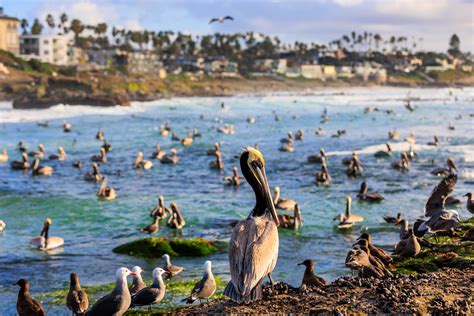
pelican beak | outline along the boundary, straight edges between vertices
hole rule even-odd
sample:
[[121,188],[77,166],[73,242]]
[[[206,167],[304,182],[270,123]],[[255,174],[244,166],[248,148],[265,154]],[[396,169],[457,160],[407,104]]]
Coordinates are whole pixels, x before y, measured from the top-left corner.
[[303,265],[305,263],[302,262],[300,263],[296,264],[298,265]]
[[450,160],[450,164],[453,169],[457,172],[458,172],[458,170],[454,162],[455,161]]
[[258,166],[254,169],[256,169],[256,174],[258,178],[258,179],[263,186],[264,195],[267,201],[267,205],[270,212],[277,227],[278,225],[279,227],[279,222],[273,201],[273,199],[268,183],[265,170],[263,166]]

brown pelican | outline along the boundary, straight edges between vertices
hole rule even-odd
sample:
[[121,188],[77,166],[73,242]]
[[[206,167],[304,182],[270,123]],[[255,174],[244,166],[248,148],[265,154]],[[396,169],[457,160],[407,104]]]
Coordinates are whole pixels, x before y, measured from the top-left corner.
[[407,153],[409,159],[412,160],[416,158],[417,156],[416,152],[414,152],[413,147],[410,143],[409,149]]
[[304,138],[303,131],[302,129],[299,129],[296,134],[295,137],[296,140],[303,141]]
[[427,145],[432,146],[439,146],[440,143],[438,138],[435,134],[433,142],[428,142]]
[[107,179],[106,177],[102,177],[102,181],[101,186],[99,190],[96,194],[97,195],[99,199],[108,200],[112,200],[116,198],[116,194],[115,189],[114,189],[111,187],[107,187]]
[[150,235],[157,232],[159,229],[159,220],[160,220],[158,216],[157,216],[153,218],[153,223],[145,227],[139,229],[140,232],[150,234]]
[[106,163],[107,163],[107,158],[105,149],[101,147],[99,155],[95,155],[91,156],[91,161],[95,162]]
[[323,148],[320,148],[319,153],[320,151],[320,155],[316,154],[315,155],[311,155],[307,157],[307,161],[310,163],[318,163],[320,164],[324,162],[327,162],[327,157]]
[[275,208],[283,210],[290,211],[294,210],[296,203],[297,202],[291,199],[281,199],[280,196],[280,188],[281,187],[277,186],[274,188],[273,203]]
[[[218,18],[212,18],[209,22],[209,24],[211,24],[215,22],[219,22],[220,24],[225,23],[223,22],[227,20],[234,21],[234,18],[230,16],[222,16]],[[224,108],[226,107],[221,105],[222,108]],[[222,104],[224,104],[223,102]]]
[[346,208],[345,213],[342,213],[335,217],[334,220],[338,219],[339,223],[338,227],[341,228],[346,228],[351,227],[353,223],[359,222],[363,222],[364,218],[358,215],[354,214],[352,214],[351,210],[352,198],[349,196],[347,196],[346,201]]
[[193,137],[187,136],[188,137],[184,137],[181,141],[182,145],[187,146],[191,146],[193,142]]
[[368,249],[360,246],[356,245],[349,251],[346,257],[345,263],[346,267],[350,268],[352,272],[353,270],[357,271],[360,277],[374,277],[379,278],[384,276],[384,272],[380,269],[372,265],[369,258]]
[[210,156],[214,156],[217,151],[220,151],[220,147],[219,143],[215,143],[214,146],[214,148],[207,151],[207,155]]
[[322,278],[314,274],[314,261],[311,259],[307,259],[300,263],[297,264],[300,265],[304,265],[305,269],[302,281],[302,285],[308,286],[312,286],[321,287],[327,284],[325,280]]
[[300,226],[303,226],[303,220],[301,216],[301,212],[299,208],[298,204],[295,204],[294,210],[294,214],[293,216],[286,214],[279,214],[278,217],[280,223],[280,227],[283,228],[298,230]]
[[369,244],[367,240],[365,239],[357,239],[356,243],[352,246],[358,247],[367,253],[369,260],[370,264],[374,267],[375,267],[384,275],[385,275],[387,270],[384,263],[377,257],[373,255],[370,248],[369,249]]
[[355,177],[361,174],[363,170],[363,168],[359,160],[357,153],[354,152],[350,163],[347,168],[346,172],[348,176],[353,177]]
[[316,173],[315,177],[316,179],[316,184],[319,185],[330,185],[332,179],[329,173],[326,163],[324,162],[321,166],[321,171]]
[[235,132],[234,125],[230,124],[225,124],[224,127],[219,127],[217,131],[220,133],[231,135],[236,133]]
[[336,134],[331,135],[332,138],[338,138],[346,134],[346,130],[337,130]]
[[71,132],[72,128],[72,125],[66,121],[63,121],[63,130],[66,134],[67,133]]
[[150,217],[158,218],[160,220],[164,219],[167,217],[167,213],[172,214],[171,210],[167,208],[164,204],[164,197],[159,195],[158,204],[150,213]]
[[171,139],[173,140],[171,141],[180,141],[180,138],[176,135],[177,134],[173,132],[172,135]]
[[238,169],[235,165],[233,168],[233,175],[231,176],[227,176],[222,180],[226,181],[229,186],[239,187],[240,183],[241,178],[238,173]]
[[416,236],[414,234],[413,229],[409,229],[408,232],[408,237],[405,239],[400,240],[395,247],[394,252],[394,254],[398,254],[401,257],[413,257],[419,254],[421,250],[421,247]]
[[66,305],[68,309],[72,311],[74,315],[83,315],[87,310],[89,306],[89,302],[88,297],[85,291],[81,288],[78,275],[75,273],[70,273],[70,286],[69,291],[66,298]]
[[9,158],[6,148],[3,148],[1,153],[0,156],[0,163],[2,163],[7,162]]
[[289,131],[286,138],[282,138],[280,139],[280,143],[284,144],[288,144],[288,143],[292,142],[293,138],[293,133],[290,131]]
[[93,181],[97,182],[101,180],[102,177],[99,171],[99,167],[98,167],[97,163],[92,163],[92,171],[87,173],[84,175],[84,179],[87,181]]
[[105,138],[105,134],[103,130],[101,129],[96,133],[96,137],[94,137],[98,140],[104,140]]
[[385,216],[383,217],[386,222],[391,224],[398,225],[401,223],[401,219],[402,213],[398,213],[396,217],[389,216]]
[[105,138],[103,141],[103,145],[100,147],[107,153],[112,151],[112,146]]
[[2,220],[0,220],[0,232],[3,232],[6,228],[6,223]]
[[395,169],[399,170],[403,172],[407,172],[409,171],[410,163],[408,156],[406,152],[402,152],[401,155],[401,160],[396,160],[391,163],[391,167],[394,169]]
[[323,129],[319,127],[319,129],[318,127],[315,131],[315,135],[320,136],[324,135],[325,133]]
[[378,158],[385,157],[389,157],[393,154],[392,153],[391,147],[389,143],[386,143],[387,151],[382,150],[378,151],[373,155],[376,157],[380,157]]
[[130,306],[132,301],[127,282],[127,276],[136,274],[126,268],[122,267],[116,271],[116,285],[113,291],[105,296],[99,299],[86,314],[86,316],[99,316],[108,315],[121,316],[127,311]]
[[51,176],[53,173],[53,168],[49,166],[40,166],[39,158],[36,158],[34,161],[32,168],[32,173],[33,175],[46,176]]
[[16,306],[19,316],[44,316],[46,315],[42,305],[39,301],[33,299],[30,294],[29,289],[29,281],[25,279],[21,279],[14,284],[20,286],[20,290],[18,294],[17,304]]
[[439,167],[432,170],[431,173],[433,175],[442,176],[446,176],[452,174],[454,174],[454,170],[456,172],[458,172],[458,170],[455,164],[453,159],[450,156],[447,160],[447,168],[443,167]]
[[36,151],[34,151],[28,152],[28,156],[31,157],[42,159],[44,158],[46,153],[45,148],[43,144],[39,144],[38,146],[38,150]]
[[17,145],[17,150],[21,152],[26,152],[27,150],[27,145],[25,145],[21,140]]
[[162,275],[167,273],[166,271],[160,268],[155,268],[152,273],[153,275],[153,283],[151,286],[142,288],[141,290],[132,295],[132,307],[139,306],[149,306],[157,304],[161,302],[165,295],[166,289],[165,283],[163,282]]
[[176,149],[171,149],[169,156],[168,154],[167,154],[162,157],[160,161],[162,162],[160,163],[171,164],[177,164],[179,161],[179,157]]
[[79,169],[83,167],[83,165],[81,161],[79,160],[76,161],[72,163],[74,164],[72,164],[74,168],[78,168]]
[[216,289],[216,283],[211,269],[212,265],[211,261],[207,260],[204,264],[204,271],[202,279],[197,283],[195,285],[192,291],[191,290],[191,295],[183,300],[188,304],[192,304],[193,302],[197,300],[201,301],[201,299],[209,299],[209,297],[213,295]]
[[31,244],[38,248],[40,250],[49,250],[60,247],[64,244],[64,239],[59,237],[49,237],[49,229],[52,222],[50,218],[46,218],[45,222],[44,222],[42,230],[40,234],[40,236],[36,237],[31,240]]
[[165,156],[166,152],[165,151],[161,149],[161,147],[159,143],[157,143],[156,146],[156,148],[152,155],[152,158],[161,159]]
[[474,214],[474,204],[473,195],[470,191],[469,193],[467,193],[463,196],[467,197],[466,207],[468,211],[472,214]]
[[139,266],[135,266],[132,268],[132,272],[134,272],[132,283],[129,287],[129,291],[132,296],[138,292],[142,289],[146,287],[146,285],[144,281],[143,280],[141,274],[145,271]]
[[26,170],[30,168],[30,164],[28,160],[27,154],[24,151],[22,154],[22,160],[16,160],[11,162],[11,168],[17,170]]
[[216,160],[211,161],[209,164],[210,168],[213,169],[223,170],[224,168],[224,166],[222,160],[222,155],[220,151],[216,151],[215,154]]
[[368,192],[368,186],[366,182],[364,181],[363,181],[360,186],[360,190],[357,196],[359,199],[360,200],[372,202],[379,202],[385,199],[384,198],[381,194],[380,194],[377,192]]
[[232,300],[239,303],[244,302],[248,303],[262,298],[262,288],[261,283],[264,277],[268,276],[272,284],[274,283],[271,277],[271,273],[275,267],[278,257],[278,249],[279,245],[278,230],[279,221],[276,213],[265,172],[265,163],[262,153],[250,146],[240,155],[240,162],[243,175],[254,191],[256,199],[256,204],[247,219],[239,221],[233,229],[229,250],[229,260],[231,279],[223,293]]
[[164,254],[162,257],[163,261],[163,269],[168,272],[168,273],[170,276],[174,276],[180,273],[184,270],[184,268],[180,266],[178,266],[171,264],[170,260],[170,256],[168,254]]
[[286,152],[294,152],[294,145],[292,139],[288,139],[290,140],[286,143],[284,143],[280,146],[279,151]]
[[167,126],[161,125],[160,128],[160,135],[164,137],[168,136],[170,130]]
[[63,147],[59,147],[57,152],[58,152],[57,154],[53,154],[48,157],[50,158],[48,159],[55,160],[63,161],[67,159],[67,155]]
[[137,154],[137,157],[135,161],[132,166],[136,169],[142,169],[147,170],[152,168],[153,167],[153,163],[149,160],[143,160],[143,154],[140,150]]
[[395,127],[393,130],[388,132],[388,135],[389,139],[397,139],[401,136],[400,135],[396,129]]
[[451,174],[442,179],[438,185],[433,190],[424,208],[424,213],[425,217],[429,217],[429,219],[421,224],[418,229],[422,231],[427,229],[429,232],[434,233],[441,231],[451,231],[460,225],[460,220],[459,213],[454,210],[449,210],[445,209],[445,200],[453,191],[457,181],[457,175]]
[[178,208],[175,202],[173,202],[170,204],[172,212],[167,222],[167,226],[173,229],[182,229],[185,225],[185,221]]

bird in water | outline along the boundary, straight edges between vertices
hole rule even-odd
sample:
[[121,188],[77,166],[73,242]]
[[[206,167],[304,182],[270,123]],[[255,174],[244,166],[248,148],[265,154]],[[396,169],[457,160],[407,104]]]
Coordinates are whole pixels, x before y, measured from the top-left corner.
[[174,276],[180,273],[184,270],[184,268],[180,266],[173,265],[170,260],[170,256],[168,254],[164,254],[162,257],[163,261],[163,269],[168,272],[169,277],[170,276]]
[[179,161],[179,157],[176,149],[171,149],[170,154],[166,154],[160,159],[161,163],[170,164],[177,164]]
[[280,214],[279,213],[278,218],[280,222],[280,228],[284,228],[298,230],[301,225],[302,228],[303,224],[303,220],[301,216],[301,212],[299,207],[296,203],[294,207],[294,212],[293,216],[286,214]]
[[220,147],[219,143],[215,143],[213,149],[209,149],[207,152],[207,155],[210,156],[215,156],[215,153],[218,151],[220,151]]
[[416,137],[415,133],[411,132],[409,136],[405,138],[405,141],[409,143],[410,145],[414,145],[416,142]]
[[310,286],[321,287],[327,284],[327,282],[322,278],[314,274],[314,261],[311,259],[307,259],[300,263],[297,264],[299,265],[303,265],[305,266],[305,270],[303,276],[302,282],[302,286]]
[[402,213],[398,213],[396,217],[390,216],[385,216],[383,217],[386,222],[390,224],[399,225],[401,221],[401,219]]
[[50,166],[45,166],[47,165],[42,166],[40,165],[39,158],[36,158],[34,161],[32,168],[32,174],[36,176],[51,176],[53,173],[53,168]]
[[291,199],[284,199],[280,198],[281,191],[279,186],[274,187],[273,203],[275,208],[277,209],[289,211],[293,211],[295,206],[297,202]]
[[363,169],[358,157],[358,154],[354,152],[352,156],[352,158],[346,170],[346,174],[351,177],[356,177],[360,175],[362,173]]
[[107,153],[112,151],[112,146],[105,138],[103,141],[103,146],[102,144],[101,149],[105,149],[103,150]]
[[341,213],[335,217],[334,218],[333,220],[339,220],[338,228],[343,229],[352,227],[353,224],[357,222],[361,222],[365,219],[364,218],[351,212],[352,198],[349,196],[347,196],[346,201],[346,208],[345,213]]
[[6,223],[2,220],[0,220],[0,232],[3,232],[6,228]]
[[94,162],[93,164],[92,162],[92,171],[87,173],[84,175],[84,179],[87,181],[92,181],[97,182],[101,180],[102,178],[101,174],[100,173],[98,165]]
[[435,135],[433,140],[432,142],[428,142],[427,145],[430,146],[439,146],[440,142],[438,137]]
[[72,311],[73,314],[78,316],[83,315],[87,310],[89,306],[89,301],[86,292],[82,289],[80,284],[78,275],[75,273],[70,273],[70,286],[69,291],[66,298],[66,305],[68,309]]
[[390,157],[392,155],[392,151],[391,147],[389,143],[387,143],[385,144],[387,149],[386,151],[382,150],[378,151],[374,154],[374,156],[379,158]]
[[29,290],[30,286],[29,285],[29,281],[26,279],[19,279],[14,285],[20,286],[20,289],[18,295],[16,308],[19,316],[42,316],[46,315],[41,303],[31,297]]
[[247,218],[238,222],[233,229],[229,250],[229,260],[231,279],[224,291],[224,295],[228,297],[233,301],[238,303],[242,302],[249,303],[261,299],[263,295],[261,283],[264,277],[268,276],[272,285],[274,284],[271,274],[277,263],[279,243],[278,232],[279,221],[276,213],[266,175],[264,158],[261,152],[249,146],[240,156],[240,164],[243,175],[252,188],[255,194],[256,204]]
[[153,277],[153,281],[152,286],[144,287],[140,290],[134,294],[132,294],[132,307],[139,306],[149,306],[151,310],[151,305],[159,304],[165,296],[166,288],[165,284],[163,280],[162,275],[168,273],[159,267],[154,269],[152,273]]
[[156,144],[156,148],[155,150],[152,154],[152,158],[156,158],[156,159],[160,160],[164,157],[166,153],[165,151],[161,149],[161,147],[159,143]]
[[322,164],[320,163],[326,162],[327,164],[327,157],[325,152],[323,148],[320,148],[319,152],[321,153],[319,154],[311,155],[307,157],[307,161],[310,163],[317,163]]
[[438,185],[433,190],[424,208],[424,216],[429,217],[428,221],[422,222],[418,229],[422,231],[427,230],[431,233],[443,232],[447,231],[450,232],[460,225],[460,217],[458,212],[454,210],[447,210],[445,207],[445,200],[453,191],[457,181],[457,175],[451,174],[442,179]]
[[393,130],[388,132],[388,138],[391,139],[399,139],[400,135],[395,127]]
[[91,156],[91,161],[94,162],[107,163],[107,158],[105,149],[101,147],[100,150],[99,154]]
[[285,144],[287,144],[293,141],[293,133],[290,131],[289,131],[286,138],[282,138],[280,139],[280,143]]
[[401,158],[400,160],[396,160],[391,163],[391,167],[402,172],[407,172],[409,171],[410,163],[408,156],[406,152],[402,152],[401,154]]
[[279,147],[279,151],[284,152],[294,152],[294,144],[292,139],[289,139],[287,143],[281,143],[283,144]]
[[407,155],[409,159],[410,160],[412,160],[416,159],[418,155],[417,154],[413,149],[413,145],[410,144],[409,147],[409,151],[408,149]]
[[99,199],[108,200],[112,200],[116,198],[116,193],[114,188],[110,187],[107,186],[107,177],[102,177],[102,181],[101,186],[99,190],[96,194],[99,198]]
[[295,137],[295,139],[299,141],[303,141],[304,138],[303,131],[302,129],[299,129],[296,134]]
[[172,214],[172,211],[164,205],[164,197],[159,195],[158,204],[150,213],[150,217],[157,218],[160,220],[165,219],[167,216],[167,214]]
[[324,161],[321,166],[321,171],[316,173],[315,177],[317,186],[318,185],[330,185],[332,179],[329,173],[328,168],[326,163]]
[[178,208],[175,202],[170,203],[172,213],[168,219],[167,224],[168,227],[174,229],[182,229],[185,225],[185,221]]
[[159,229],[159,222],[160,218],[157,216],[156,215],[153,219],[153,223],[145,227],[140,228],[139,231],[143,233],[146,233],[150,235],[156,233]]
[[147,170],[152,168],[153,167],[153,163],[149,160],[144,160],[143,158],[143,154],[140,150],[137,154],[137,157],[135,161],[132,166],[136,169],[142,169]]
[[116,284],[114,290],[110,293],[99,299],[86,314],[86,316],[101,316],[108,315],[121,316],[127,311],[130,306],[132,301],[127,282],[127,276],[136,274],[123,266],[116,271]]
[[142,289],[146,287],[146,285],[144,281],[143,280],[141,274],[145,271],[139,266],[134,266],[131,271],[135,273],[133,276],[132,283],[129,287],[130,295],[132,295],[132,296],[138,292]]
[[220,171],[224,169],[224,165],[222,159],[222,155],[221,151],[216,151],[215,154],[216,159],[212,161],[211,161],[209,165],[211,169],[216,169]]
[[469,193],[467,193],[463,196],[467,197],[466,207],[468,211],[472,214],[474,214],[474,204],[473,195],[470,191]]
[[361,200],[371,202],[379,202],[383,200],[384,200],[384,198],[380,193],[376,192],[369,192],[368,190],[368,186],[366,182],[367,181],[363,181],[360,186],[360,188],[359,192],[356,196]]
[[60,247],[64,245],[64,239],[60,237],[51,236],[50,238],[49,233],[49,229],[52,223],[52,221],[50,218],[46,218],[44,222],[42,230],[40,234],[40,236],[36,237],[31,240],[31,244],[38,248],[38,249],[43,251],[50,250]]
[[431,173],[432,175],[441,176],[446,176],[458,172],[458,170],[454,161],[451,157],[448,157],[447,160],[447,168],[445,167],[439,167],[432,170]]
[[28,152],[28,156],[30,157],[42,159],[46,156],[46,152],[45,148],[43,144],[39,144],[38,146],[38,150],[36,151],[32,151]]
[[197,283],[195,285],[191,292],[191,295],[183,300],[181,301],[186,301],[187,304],[191,304],[197,300],[201,301],[203,299],[209,299],[209,297],[213,295],[216,289],[216,282],[214,276],[212,272],[212,262],[208,259],[204,264],[204,271],[202,279]]
[[6,148],[3,148],[1,153],[0,156],[0,163],[2,163],[7,162],[9,158]]
[[11,168],[15,170],[28,170],[30,167],[30,163],[29,163],[27,154],[24,151],[22,154],[22,160],[15,160],[11,162]]
[[233,168],[233,175],[231,176],[225,176],[223,180],[228,184],[226,185],[237,187],[240,185],[241,178],[238,173],[238,169],[235,165]]
[[72,124],[68,123],[67,121],[63,121],[63,130],[66,134],[67,133],[71,132],[72,128]]
[[105,138],[105,134],[103,130],[101,129],[96,133],[96,137],[94,137],[98,140],[104,140]]
[[57,154],[53,154],[49,156],[49,159],[54,160],[63,161],[67,159],[67,154],[64,149],[63,147],[59,147],[57,151]]

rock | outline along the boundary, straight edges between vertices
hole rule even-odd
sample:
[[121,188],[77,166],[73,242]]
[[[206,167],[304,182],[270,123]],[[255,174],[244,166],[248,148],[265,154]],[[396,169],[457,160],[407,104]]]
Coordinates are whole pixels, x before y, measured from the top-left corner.
[[76,105],[84,105],[105,107],[116,106],[130,106],[130,99],[125,95],[98,95],[76,94],[65,93],[65,94],[50,96],[39,97],[35,96],[27,96],[16,99],[13,102],[13,108],[18,109],[45,109],[59,104]]

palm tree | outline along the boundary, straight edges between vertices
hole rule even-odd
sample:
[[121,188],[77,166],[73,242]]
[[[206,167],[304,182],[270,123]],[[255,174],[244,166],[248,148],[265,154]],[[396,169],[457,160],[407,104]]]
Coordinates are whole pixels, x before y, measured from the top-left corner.
[[43,25],[39,22],[40,21],[36,18],[33,23],[32,27],[31,28],[31,34],[36,35],[37,35],[41,34],[43,27]]
[[53,16],[50,14],[48,14],[45,19],[47,24],[51,30],[55,28],[55,24]]
[[383,39],[382,38],[380,35],[380,33],[379,35],[378,33],[374,35],[374,39],[377,51],[379,48],[380,41],[381,43]]
[[74,33],[76,46],[78,43],[79,39],[79,35],[83,32],[85,28],[81,21],[77,19],[74,19],[71,21],[70,30]]
[[27,31],[29,24],[27,20],[23,18],[20,23],[21,29],[22,27],[23,33],[21,34],[25,35],[29,32]]

